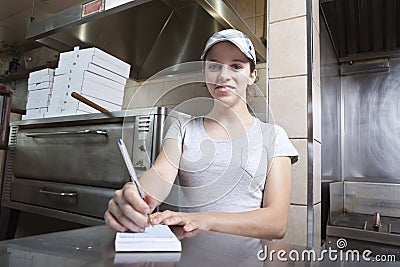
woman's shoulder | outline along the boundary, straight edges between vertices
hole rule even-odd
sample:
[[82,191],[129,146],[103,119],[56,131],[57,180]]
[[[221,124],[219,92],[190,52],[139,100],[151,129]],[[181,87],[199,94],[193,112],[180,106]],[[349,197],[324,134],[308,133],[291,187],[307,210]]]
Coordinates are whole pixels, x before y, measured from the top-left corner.
[[186,117],[181,116],[183,117],[176,117],[170,118],[168,119],[169,123],[166,123],[166,127],[168,128],[170,127],[179,129],[182,131],[190,131],[198,128],[203,125],[202,124],[203,120],[202,117],[192,117],[184,116]]

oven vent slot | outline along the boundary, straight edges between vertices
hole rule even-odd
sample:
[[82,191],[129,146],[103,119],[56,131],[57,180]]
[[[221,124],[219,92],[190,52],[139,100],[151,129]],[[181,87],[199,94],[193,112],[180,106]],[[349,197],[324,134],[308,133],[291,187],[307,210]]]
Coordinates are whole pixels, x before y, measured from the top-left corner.
[[151,117],[149,116],[145,116],[141,117],[138,117],[138,132],[149,132],[150,130],[151,121]]
[[16,143],[17,139],[18,127],[14,126],[11,126],[10,129],[9,144],[7,156],[8,157],[7,162],[7,164],[5,169],[4,182],[3,199],[10,201],[11,193],[11,180],[13,176],[13,165],[15,158],[15,151]]

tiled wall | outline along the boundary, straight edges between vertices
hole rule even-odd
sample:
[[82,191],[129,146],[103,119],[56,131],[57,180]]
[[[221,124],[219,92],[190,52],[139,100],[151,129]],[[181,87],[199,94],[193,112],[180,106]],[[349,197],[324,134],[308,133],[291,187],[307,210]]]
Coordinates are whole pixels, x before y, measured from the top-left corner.
[[[313,74],[307,72],[307,36],[306,1],[278,0],[269,0],[269,26],[270,32],[268,40],[269,44],[269,103],[272,114],[271,118],[277,124],[282,126],[287,132],[289,137],[299,153],[299,160],[293,167],[292,184],[292,196],[287,235],[284,240],[296,244],[307,245],[307,222],[311,219],[314,229],[312,235],[313,245],[318,246],[320,242],[320,224],[318,218],[320,218],[320,161],[320,116],[319,63],[319,0],[312,0],[313,20],[313,55],[312,59],[313,65]],[[309,182],[313,182],[313,218],[308,218],[307,213],[308,196],[307,187]],[[308,75],[313,75],[312,90],[312,122],[308,121],[308,79]],[[313,160],[312,178],[308,177],[308,160]],[[311,139],[312,146],[307,145]]]

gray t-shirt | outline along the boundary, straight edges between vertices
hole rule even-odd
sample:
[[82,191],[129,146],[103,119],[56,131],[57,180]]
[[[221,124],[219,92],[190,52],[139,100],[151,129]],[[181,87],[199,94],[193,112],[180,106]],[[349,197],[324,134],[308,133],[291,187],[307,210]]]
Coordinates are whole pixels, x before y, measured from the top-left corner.
[[239,137],[225,140],[217,140],[209,137],[205,130],[203,117],[188,119],[179,119],[172,123],[163,140],[172,138],[182,144],[182,154],[178,171],[179,185],[173,188],[172,195],[177,195],[179,200],[179,209],[186,212],[209,211],[216,211],[237,212],[257,209],[261,207],[264,187],[269,168],[268,164],[274,157],[285,156],[291,157],[292,163],[297,161],[298,153],[289,140],[285,131],[279,126],[263,122],[256,118],[251,126],[245,131],[246,133]]

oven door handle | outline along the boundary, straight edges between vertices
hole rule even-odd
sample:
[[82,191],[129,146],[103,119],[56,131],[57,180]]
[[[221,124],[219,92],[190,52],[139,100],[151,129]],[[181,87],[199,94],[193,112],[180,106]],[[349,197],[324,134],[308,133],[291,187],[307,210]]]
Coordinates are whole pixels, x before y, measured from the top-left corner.
[[29,137],[35,138],[36,137],[57,136],[62,135],[100,135],[107,136],[107,131],[105,130],[90,130],[86,129],[88,130],[69,131],[48,132],[40,132],[26,133],[26,136]]
[[74,197],[78,194],[75,192],[56,192],[44,190],[40,190],[39,192],[45,194],[58,196],[67,197]]

